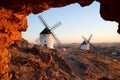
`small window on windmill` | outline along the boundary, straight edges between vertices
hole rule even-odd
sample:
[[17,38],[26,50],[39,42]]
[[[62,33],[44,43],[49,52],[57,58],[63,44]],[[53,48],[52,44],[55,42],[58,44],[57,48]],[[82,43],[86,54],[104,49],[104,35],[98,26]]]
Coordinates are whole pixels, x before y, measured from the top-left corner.
[[46,43],[46,39],[44,42]]
[[[43,45],[47,47],[47,44],[45,44]],[[46,43],[46,39],[44,42]]]
[[47,44],[45,44],[43,45],[47,47]]

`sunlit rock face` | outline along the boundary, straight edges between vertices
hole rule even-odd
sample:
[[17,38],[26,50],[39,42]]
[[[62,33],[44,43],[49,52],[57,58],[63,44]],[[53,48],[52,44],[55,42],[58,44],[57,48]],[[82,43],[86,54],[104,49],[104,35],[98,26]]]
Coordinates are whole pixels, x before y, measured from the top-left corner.
[[17,13],[13,13],[13,11],[4,9],[3,7],[0,11],[0,48],[4,48],[10,45],[10,44],[14,42],[14,40],[20,40],[21,38],[21,31],[26,30],[27,26],[27,22],[26,15]]
[[88,5],[94,1],[95,0],[29,0],[31,1],[25,0],[20,1],[22,0],[15,0],[17,1],[11,0],[4,1],[6,0],[1,0],[0,2],[0,6],[5,8],[8,9],[13,10],[15,12],[26,14],[27,13],[28,14],[32,12],[33,13],[39,13],[52,7],[59,7],[74,3],[79,3],[82,5],[80,6],[84,6]]
[[[22,31],[26,30],[27,26],[26,16],[32,13],[36,14],[46,10],[52,7],[60,7],[68,5],[74,3],[78,3],[82,6],[86,6],[91,4],[93,1],[97,1],[100,2],[100,13],[102,18],[106,20],[113,21],[115,21],[119,23],[120,24],[120,4],[120,0],[21,0],[0,0],[0,70],[3,70],[3,72],[0,72],[0,75],[4,76],[4,75],[8,75],[6,73],[8,68],[5,69],[5,71],[4,71],[4,67],[7,67],[7,62],[8,64],[9,60],[5,62],[6,61],[2,61],[2,59],[6,59],[10,57],[7,55],[8,54],[5,48],[9,46],[11,44],[16,40],[20,40],[21,36],[21,31]],[[5,77],[2,77],[0,76],[1,79],[6,80]],[[120,29],[119,30],[118,28],[118,33],[120,33]],[[119,24],[119,29],[120,27],[120,25]],[[2,55],[5,54],[6,54],[6,55]],[[2,65],[4,66],[1,66]]]
[[26,15],[24,14],[17,13],[13,13],[13,11],[11,10],[9,10],[2,8],[0,10],[0,80],[9,80],[8,71],[8,65],[10,58],[10,56],[7,50],[6,51],[6,46],[7,48],[10,44],[14,43],[15,40],[20,40],[21,38],[21,31],[26,30],[27,26],[27,24]]
[[[8,48],[8,50],[11,55],[11,59],[9,65],[9,74],[12,75],[11,78],[11,80],[81,80],[74,72],[68,64],[60,54],[57,50],[48,48],[44,46],[39,46],[28,43],[26,40],[22,39],[22,41],[17,41]],[[22,44],[24,46],[21,46],[21,42]]]

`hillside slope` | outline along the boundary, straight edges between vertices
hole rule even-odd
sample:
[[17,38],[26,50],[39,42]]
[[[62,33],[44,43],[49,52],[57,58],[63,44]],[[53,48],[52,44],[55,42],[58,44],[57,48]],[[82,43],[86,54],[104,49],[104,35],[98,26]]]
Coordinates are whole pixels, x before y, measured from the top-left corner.
[[14,44],[10,46],[8,50],[11,55],[11,60],[9,66],[9,71],[11,78],[11,80],[101,80],[99,79],[102,78],[108,78],[106,79],[101,79],[102,80],[108,80],[108,79],[113,80],[120,80],[120,61],[103,55],[87,51],[85,51],[77,49],[70,48],[65,51],[57,52],[61,50],[50,49],[46,47],[39,46],[32,44],[28,43],[26,40],[22,39],[22,41],[15,42]]
[[66,60],[69,65],[82,80],[96,80],[102,78],[107,78],[111,80],[120,80],[120,61],[115,59],[113,59],[109,57],[99,54],[95,53],[92,53],[88,51],[84,51],[77,49],[70,49],[64,54],[62,54]]
[[[17,42],[13,45],[9,47],[9,50],[8,48],[10,55],[11,53],[11,60],[9,66],[9,71],[11,78],[11,80],[79,80],[81,79],[77,76],[75,74],[63,58],[58,51],[54,50],[48,48],[35,45],[31,46],[30,45],[27,41],[23,40],[22,39],[23,43],[22,41],[22,45],[21,47],[21,42]],[[26,45],[27,43],[27,47]]]

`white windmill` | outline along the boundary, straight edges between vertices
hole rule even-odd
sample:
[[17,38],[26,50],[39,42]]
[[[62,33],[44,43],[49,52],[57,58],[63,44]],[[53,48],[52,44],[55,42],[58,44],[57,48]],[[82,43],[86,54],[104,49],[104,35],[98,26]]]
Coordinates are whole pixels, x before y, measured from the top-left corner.
[[85,40],[81,43],[80,48],[80,49],[85,50],[90,50],[90,45],[95,48],[90,42],[91,39],[93,35],[91,34],[88,40],[83,36],[81,37]]
[[53,47],[54,45],[53,46],[54,42],[53,37],[55,39],[58,44],[60,44],[60,42],[52,31],[53,30],[60,25],[61,25],[61,22],[60,22],[56,24],[52,27],[50,28],[45,21],[42,16],[39,16],[40,21],[42,22],[45,27],[44,29],[40,34],[40,38],[35,41],[38,42],[39,40],[39,44],[43,46],[46,46],[50,48],[55,48]]

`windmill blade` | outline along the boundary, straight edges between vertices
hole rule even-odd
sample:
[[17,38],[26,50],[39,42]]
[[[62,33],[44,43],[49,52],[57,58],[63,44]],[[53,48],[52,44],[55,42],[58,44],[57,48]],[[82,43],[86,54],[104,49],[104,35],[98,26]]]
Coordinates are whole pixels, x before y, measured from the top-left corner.
[[82,44],[80,44],[80,47],[79,45],[78,49],[81,48]]
[[89,41],[90,41],[93,35],[91,34],[88,40]]
[[59,22],[53,26],[52,27],[50,30],[53,30],[57,27],[63,23]]
[[95,46],[89,42],[90,45],[96,50],[97,50]]
[[82,37],[83,39],[88,42],[88,41],[83,35]]
[[37,37],[35,40],[35,41],[38,45],[40,43],[40,39]]
[[39,15],[39,18],[40,20],[46,28],[49,28],[48,24],[46,23],[42,16]]
[[61,45],[61,43],[53,32],[52,31],[52,35],[55,40],[56,40],[57,44]]

